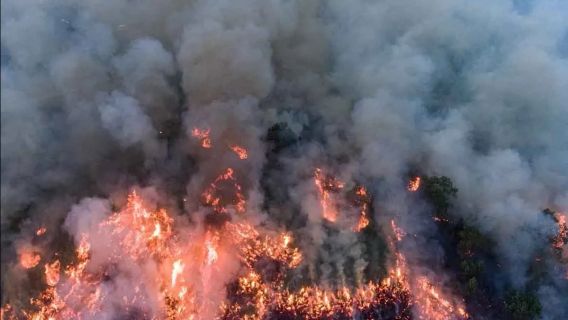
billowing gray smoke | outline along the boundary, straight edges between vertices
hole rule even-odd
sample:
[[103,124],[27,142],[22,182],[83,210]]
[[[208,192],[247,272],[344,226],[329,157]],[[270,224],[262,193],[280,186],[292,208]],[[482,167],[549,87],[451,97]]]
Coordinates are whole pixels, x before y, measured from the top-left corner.
[[[87,219],[98,199],[70,209],[85,197],[120,199],[134,186],[152,187],[157,202],[199,224],[204,215],[197,199],[205,186],[228,166],[234,167],[245,189],[251,216],[296,232],[310,266],[324,282],[342,281],[341,265],[351,258],[358,274],[373,260],[362,254],[361,244],[350,234],[328,234],[323,227],[312,175],[315,167],[325,167],[345,181],[365,183],[374,195],[373,215],[380,224],[397,215],[407,231],[428,237],[433,228],[418,217],[424,209],[423,202],[410,199],[404,187],[409,170],[450,177],[459,191],[453,210],[494,240],[506,281],[523,288],[532,258],[557,230],[554,221],[540,212],[546,207],[568,211],[568,3],[564,1],[467,1],[463,0],[303,1],[252,0],[234,1],[141,1],[8,0],[1,3],[1,116],[1,177],[2,267],[13,266],[15,250],[39,224],[56,230],[71,211],[65,229],[75,237],[75,219]],[[565,284],[550,284],[539,291],[545,319],[557,319],[568,303]],[[192,135],[193,128],[211,128],[211,141],[224,147],[204,149]],[[241,162],[227,145],[245,145],[249,158]],[[437,260],[442,261],[437,243],[407,250],[433,253]],[[269,135],[275,125],[287,128],[276,143]]]

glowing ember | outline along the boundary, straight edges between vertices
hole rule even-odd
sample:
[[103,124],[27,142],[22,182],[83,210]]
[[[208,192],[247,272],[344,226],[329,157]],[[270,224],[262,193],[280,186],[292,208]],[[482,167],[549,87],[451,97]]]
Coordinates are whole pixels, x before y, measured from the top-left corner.
[[248,158],[248,154],[246,149],[240,146],[236,145],[232,145],[231,147],[230,145],[231,150],[240,158],[238,159],[244,160]]
[[41,227],[36,230],[36,234],[37,236],[41,236],[45,234],[47,230],[45,227]]
[[39,263],[41,259],[41,256],[37,253],[32,250],[32,249],[25,248],[20,250],[19,255],[19,261],[21,266],[26,269],[30,269],[36,267]]
[[192,136],[198,138],[201,142],[201,146],[204,148],[211,148],[212,144],[211,145],[210,133],[210,129],[205,129],[193,128],[191,134],[192,132]]
[[557,223],[558,227],[558,232],[554,238],[552,240],[553,247],[557,249],[562,249],[563,246],[567,243],[568,243],[568,226],[566,216],[567,215],[561,212],[558,212],[554,214],[554,218]]
[[418,176],[411,178],[408,183],[407,189],[412,192],[416,192],[420,187],[421,182],[421,178]]

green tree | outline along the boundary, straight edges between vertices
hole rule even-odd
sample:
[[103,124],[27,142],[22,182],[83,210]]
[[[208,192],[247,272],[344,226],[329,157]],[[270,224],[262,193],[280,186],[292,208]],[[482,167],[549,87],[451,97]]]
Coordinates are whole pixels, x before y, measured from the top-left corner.
[[471,277],[467,282],[466,289],[466,293],[470,296],[474,295],[477,293],[478,287],[478,282],[476,277]]
[[455,188],[452,182],[448,177],[442,176],[434,176],[430,177],[426,176],[422,178],[423,182],[423,187],[422,189],[424,194],[430,202],[435,208],[438,214],[443,215],[445,218],[451,203],[452,198],[456,197],[458,190],[459,189]]
[[482,261],[471,259],[466,259],[461,262],[460,267],[462,272],[464,276],[469,277],[477,277],[481,274],[484,269],[484,267]]
[[482,253],[486,251],[491,246],[491,241],[486,237],[477,229],[469,226],[464,226],[463,229],[458,232],[458,253],[463,257],[470,257],[476,254]]
[[534,294],[529,292],[513,291],[508,294],[505,300],[505,307],[511,319],[516,320],[529,320],[536,319],[540,315],[542,307],[538,299]]

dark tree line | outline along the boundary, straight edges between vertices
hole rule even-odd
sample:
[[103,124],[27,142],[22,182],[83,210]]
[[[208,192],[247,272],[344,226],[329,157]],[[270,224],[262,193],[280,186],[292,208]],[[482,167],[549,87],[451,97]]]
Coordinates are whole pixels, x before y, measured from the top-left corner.
[[531,320],[536,319],[540,316],[542,307],[534,291],[528,288],[524,289],[510,289],[504,292],[495,287],[494,277],[500,276],[493,274],[498,268],[493,241],[471,223],[466,222],[452,210],[452,202],[457,196],[458,190],[453,184],[450,178],[443,176],[423,176],[420,193],[432,207],[433,218],[437,221],[439,230],[449,242],[444,247],[449,261],[447,266],[456,272],[459,280],[457,284],[458,288],[464,295],[469,307],[484,310],[491,315],[511,320]]

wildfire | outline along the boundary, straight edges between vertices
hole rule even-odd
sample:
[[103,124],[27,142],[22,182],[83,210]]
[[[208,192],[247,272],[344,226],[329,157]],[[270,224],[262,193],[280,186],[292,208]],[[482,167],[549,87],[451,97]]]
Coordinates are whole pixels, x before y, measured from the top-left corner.
[[202,147],[208,149],[212,147],[210,136],[210,129],[205,129],[193,128],[191,133],[193,137],[200,139]]
[[421,177],[417,176],[412,178],[411,178],[408,183],[407,189],[412,192],[416,192],[420,188],[421,182]]
[[[319,197],[322,210],[322,215],[325,220],[333,223],[337,222],[339,211],[338,201],[334,197],[334,195],[339,196],[339,193],[345,189],[345,183],[330,175],[325,175],[320,168],[316,168],[314,175],[314,181]],[[354,190],[350,191],[353,196],[351,200],[350,207],[359,207],[359,216],[357,222],[352,228],[352,231],[359,232],[369,225],[370,221],[368,215],[368,208],[369,200],[368,193],[365,187],[361,186],[357,186]]]
[[366,188],[362,186],[359,186],[356,190],[356,194],[360,200],[361,204],[360,213],[359,219],[357,224],[354,228],[354,231],[359,232],[368,226],[370,222],[367,216],[368,214],[368,194]]
[[218,254],[214,241],[209,238],[208,238],[205,243],[207,254],[206,260],[206,264],[210,266],[211,265],[216,262],[218,258]]
[[55,286],[59,282],[60,276],[60,269],[61,265],[59,260],[57,260],[50,264],[45,264],[45,270],[44,272],[46,280],[47,285],[51,286]]
[[19,261],[21,266],[26,269],[30,269],[36,267],[39,263],[41,259],[41,255],[31,249],[27,248],[24,248],[20,250],[19,255]]
[[244,160],[248,158],[248,154],[246,149],[240,146],[236,145],[233,145],[229,148],[240,158],[238,159]]
[[13,312],[13,309],[11,305],[9,304],[7,304],[1,308],[0,309],[0,319],[4,320],[5,319],[13,319],[15,318],[11,316]]
[[417,281],[418,288],[413,292],[417,301],[417,306],[421,312],[421,319],[467,319],[469,316],[462,305],[451,302],[449,298],[444,296],[439,289],[426,278],[421,276]]
[[[420,276],[413,278],[409,277],[409,271],[404,257],[401,253],[396,253],[396,257],[394,271],[391,271],[391,277],[396,279],[410,290],[415,301],[419,319],[431,320],[462,319],[469,319],[469,315],[466,311],[462,301],[444,294],[436,285],[425,276]],[[397,243],[402,241],[407,233],[397,225],[394,220],[391,220],[391,226],[396,242],[390,242],[391,250],[397,252]]]
[[36,230],[36,234],[37,236],[41,236],[45,234],[47,231],[48,230],[44,227],[41,227]]
[[557,223],[559,229],[557,234],[553,237],[552,242],[553,247],[557,249],[562,249],[563,246],[567,243],[568,243],[568,226],[566,216],[567,215],[561,212],[558,212],[554,214],[554,218]]
[[181,260],[177,260],[173,263],[172,267],[171,278],[171,287],[174,287],[176,283],[177,277],[183,272],[184,266]]
[[343,183],[339,182],[334,179],[327,179],[323,175],[321,169],[317,168],[314,175],[315,183],[320,196],[320,201],[322,208],[323,214],[323,218],[331,222],[335,222],[337,218],[337,212],[331,200],[330,191],[343,188]]
[[271,300],[273,304],[267,314],[276,319],[284,318],[301,319],[351,319],[355,318],[370,319],[380,319],[384,317],[391,319],[411,319],[410,302],[409,292],[396,282],[385,282],[381,284],[370,283],[354,291],[344,288],[333,291],[328,291],[313,287],[305,287],[296,293],[288,291],[278,292]]
[[[234,170],[231,168],[227,168],[224,173],[223,173],[216,178],[201,195],[202,201],[205,205],[213,207],[214,210],[219,213],[227,213],[227,204],[233,204],[237,212],[242,213],[246,210],[246,201],[242,191],[242,187],[237,181],[234,175]],[[231,199],[223,201],[223,198],[230,198],[226,196],[226,189],[231,189],[234,195]]]
[[[14,310],[9,304],[2,307],[3,317],[39,320],[97,318],[104,305],[112,304],[115,308],[129,312],[136,318],[159,319],[198,319],[207,301],[199,286],[206,286],[215,275],[215,266],[224,255],[230,254],[239,257],[243,270],[227,288],[227,298],[218,308],[218,319],[328,319],[332,318],[391,319],[412,319],[413,303],[417,304],[421,319],[464,319],[468,317],[463,306],[445,294],[424,276],[412,281],[404,256],[397,249],[397,243],[405,237],[404,231],[392,220],[393,238],[391,249],[394,255],[394,262],[386,278],[354,288],[342,287],[330,291],[314,285],[292,290],[285,286],[286,273],[302,264],[302,253],[294,244],[294,237],[288,232],[271,232],[251,223],[229,221],[200,235],[191,235],[192,241],[181,241],[179,232],[174,227],[174,220],[164,209],[150,210],[135,192],[129,195],[126,207],[110,215],[99,224],[97,230],[81,236],[76,246],[74,262],[64,266],[59,260],[44,264],[46,289],[37,297],[30,299],[32,310]],[[220,214],[225,214],[227,205],[237,206],[243,197],[232,168],[229,168],[210,184],[202,198]],[[149,266],[137,285],[119,300],[107,295],[107,281],[113,277],[113,268],[118,263],[125,260],[134,265]],[[353,205],[361,210],[356,229],[360,230],[368,224],[368,192],[363,186],[352,189]],[[336,179],[323,176],[319,168],[316,172],[316,184],[324,200],[329,200],[329,193],[344,189],[344,184]],[[109,238],[112,243],[106,252],[108,261],[92,263],[91,239]],[[39,264],[41,257],[32,250],[23,250],[20,256],[30,268]],[[234,201],[227,201],[219,191],[224,183],[239,194]],[[201,282],[192,278],[198,274],[193,269],[206,274]],[[157,303],[157,307],[146,307],[150,302]]]
[[394,233],[397,241],[401,241],[406,235],[405,231],[398,227],[394,221],[395,220],[391,220],[391,226]]
[[265,258],[276,261],[280,264],[284,265],[291,269],[297,267],[302,260],[302,256],[298,249],[291,247],[292,237],[288,234],[280,234],[276,237],[272,237],[267,235],[262,235],[256,228],[249,224],[241,223],[237,224],[227,224],[226,231],[231,235],[231,239],[238,245],[240,255],[242,260],[248,267],[253,268],[258,261]]

